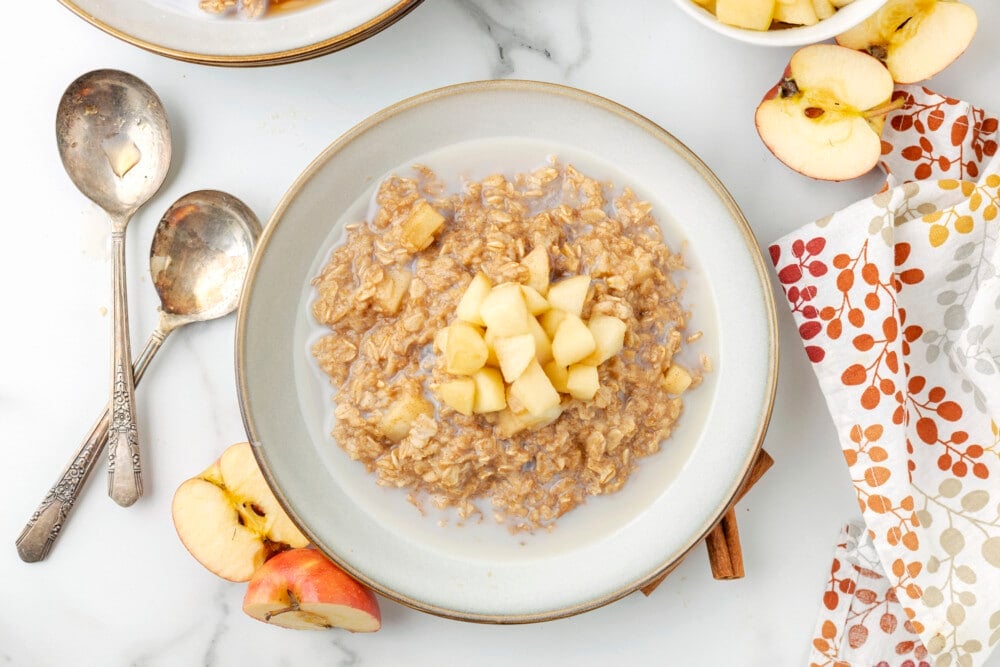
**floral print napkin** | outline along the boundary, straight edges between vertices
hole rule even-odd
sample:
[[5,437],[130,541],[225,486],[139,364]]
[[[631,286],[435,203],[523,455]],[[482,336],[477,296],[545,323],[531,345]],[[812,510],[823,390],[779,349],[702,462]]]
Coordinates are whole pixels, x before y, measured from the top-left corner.
[[815,665],[938,667],[980,665],[1000,640],[1000,252],[1000,162],[996,116],[917,86],[898,87],[895,96],[905,96],[905,106],[891,115],[883,137],[883,164],[889,178],[881,193],[804,227],[770,246],[770,256],[834,419],[866,527],[846,530],[838,546],[813,643],[811,661]]

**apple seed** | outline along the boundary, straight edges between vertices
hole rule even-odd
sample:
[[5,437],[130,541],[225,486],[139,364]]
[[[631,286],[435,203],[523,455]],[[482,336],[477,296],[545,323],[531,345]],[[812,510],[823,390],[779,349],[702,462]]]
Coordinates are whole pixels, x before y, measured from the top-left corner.
[[781,81],[779,88],[779,93],[781,98],[791,97],[800,93],[800,91],[794,79],[786,78]]
[[818,118],[824,114],[824,110],[820,108],[816,107],[807,107],[803,112],[806,117],[812,119]]

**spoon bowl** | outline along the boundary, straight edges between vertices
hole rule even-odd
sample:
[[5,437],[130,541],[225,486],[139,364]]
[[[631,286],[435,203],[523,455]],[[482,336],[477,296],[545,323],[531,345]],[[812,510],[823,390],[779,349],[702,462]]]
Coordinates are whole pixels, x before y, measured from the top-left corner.
[[78,78],[68,87],[59,103],[56,122],[57,147],[66,171],[78,189],[109,214],[123,216],[133,212],[156,192],[165,179],[171,159],[171,136],[164,108],[156,93],[145,83],[127,72],[105,69],[90,72]]
[[231,312],[237,308],[240,291],[261,226],[253,212],[241,201],[221,191],[203,190],[187,194],[175,202],[164,215],[155,232],[150,253],[150,273],[161,302],[162,314],[183,323],[213,319]]

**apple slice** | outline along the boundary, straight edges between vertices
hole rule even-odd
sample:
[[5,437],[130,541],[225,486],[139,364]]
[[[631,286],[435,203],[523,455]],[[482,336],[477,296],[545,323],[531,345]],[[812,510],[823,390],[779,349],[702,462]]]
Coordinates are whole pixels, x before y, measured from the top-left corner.
[[495,339],[494,348],[504,380],[508,383],[514,382],[523,373],[530,363],[536,359],[536,343],[533,334],[524,334],[517,336]]
[[538,292],[541,295],[545,295],[549,289],[550,271],[550,262],[547,250],[542,246],[536,246],[533,250],[524,257],[521,262],[528,270],[529,276],[528,285]]
[[564,279],[552,284],[549,288],[547,299],[552,309],[559,309],[577,316],[581,315],[589,288],[591,280],[589,275],[583,274]]
[[458,319],[480,326],[486,325],[479,314],[480,306],[492,288],[492,285],[487,276],[481,272],[473,278],[456,307],[456,315]]
[[775,0],[716,0],[715,14],[720,22],[737,27],[755,30],[765,31],[770,27],[774,13],[776,4]]
[[340,628],[353,632],[374,632],[381,628],[381,615],[377,599],[371,591],[355,580],[315,549],[296,549],[281,553],[268,561],[256,571],[250,581],[242,605],[243,611],[257,620],[287,628],[316,630],[330,628]]
[[838,181],[857,177],[871,170],[877,163],[881,154],[881,129],[884,116],[899,106],[889,102],[893,89],[892,77],[877,59],[860,52],[830,44],[817,44],[802,48],[793,55],[782,80],[767,93],[756,111],[755,122],[760,138],[776,157],[792,169],[813,178]]
[[959,2],[940,0],[890,0],[883,7],[862,23],[836,37],[838,43],[848,48],[866,51],[885,63],[894,81],[901,83],[913,83],[924,80],[943,70],[961,55],[970,44],[976,31],[978,22],[976,12],[970,7]]
[[171,512],[174,525],[181,541],[195,559],[216,575],[231,581],[247,581],[268,558],[283,550],[307,546],[308,541],[286,515],[261,474],[249,443],[240,443],[227,448],[216,462],[198,476],[181,483],[173,498]]
[[779,0],[775,3],[774,16],[773,20],[794,25],[815,25],[819,20],[814,6],[812,0]]

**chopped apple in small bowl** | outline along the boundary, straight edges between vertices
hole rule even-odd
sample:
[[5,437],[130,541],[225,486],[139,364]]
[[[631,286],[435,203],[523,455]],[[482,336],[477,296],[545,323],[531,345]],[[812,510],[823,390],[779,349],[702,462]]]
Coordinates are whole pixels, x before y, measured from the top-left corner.
[[878,10],[887,0],[675,0],[681,10],[713,31],[738,40],[764,46],[799,46],[825,41],[859,24]]

